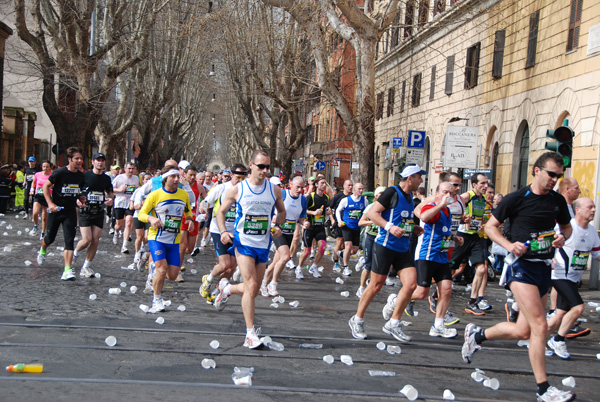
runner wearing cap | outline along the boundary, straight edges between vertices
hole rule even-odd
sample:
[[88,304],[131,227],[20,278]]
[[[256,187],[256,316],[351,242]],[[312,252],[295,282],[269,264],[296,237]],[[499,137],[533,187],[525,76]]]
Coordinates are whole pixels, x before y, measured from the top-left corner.
[[338,225],[341,229],[344,243],[343,262],[343,275],[350,276],[351,272],[349,265],[350,256],[354,255],[358,252],[360,240],[360,227],[358,223],[364,211],[369,204],[368,199],[362,195],[364,187],[361,183],[354,183],[352,190],[352,194],[341,199],[335,212]]
[[[384,308],[384,318],[389,320],[383,328],[383,332],[391,335],[401,342],[408,342],[412,339],[402,331],[400,321],[402,313],[408,304],[412,294],[416,288],[416,270],[413,256],[410,250],[410,235],[414,232],[418,235],[424,232],[422,228],[414,225],[414,208],[412,192],[418,189],[423,181],[422,175],[428,174],[417,165],[406,165],[402,171],[399,185],[395,185],[385,190],[374,204],[369,213],[368,217],[379,226],[379,233],[375,241],[373,252],[373,262],[369,285],[365,289],[360,299],[356,313],[348,322],[353,337],[364,340],[367,336],[364,330],[364,317],[366,310],[373,299],[385,283],[389,271],[392,266],[399,272],[400,279],[403,285],[397,296],[391,317],[387,316]],[[388,302],[394,298],[390,297]]]
[[35,174],[42,169],[37,167],[36,162],[36,158],[33,156],[29,156],[27,163],[28,165],[25,169],[25,179],[26,183],[25,192],[24,206],[26,214],[23,219],[28,219],[30,210],[33,205],[33,196],[30,194]]
[[96,254],[104,223],[104,214],[105,206],[112,205],[113,188],[110,178],[104,174],[104,169],[106,161],[105,155],[101,153],[95,153],[92,157],[92,161],[93,169],[84,173],[84,189],[81,195],[85,196],[85,202],[78,202],[79,208],[79,223],[81,235],[82,236],[75,249],[73,255],[73,265],[81,252],[87,247],[85,261],[80,271],[80,277],[92,277],[94,273],[90,266]]

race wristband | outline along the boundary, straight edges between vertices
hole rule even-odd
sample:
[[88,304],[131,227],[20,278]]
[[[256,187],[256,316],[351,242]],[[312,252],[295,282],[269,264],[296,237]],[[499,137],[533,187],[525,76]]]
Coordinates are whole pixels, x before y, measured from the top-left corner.
[[387,232],[388,231],[395,225],[391,224],[393,223],[388,221],[385,226],[384,228]]

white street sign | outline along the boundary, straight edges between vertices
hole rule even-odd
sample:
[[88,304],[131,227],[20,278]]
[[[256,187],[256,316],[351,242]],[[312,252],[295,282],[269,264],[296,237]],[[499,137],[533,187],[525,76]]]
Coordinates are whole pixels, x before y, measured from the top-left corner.
[[421,167],[423,165],[425,150],[421,148],[408,148],[406,152],[406,164],[417,164]]
[[478,130],[476,127],[461,126],[452,126],[450,125],[446,127],[446,143],[444,155],[445,157],[444,168],[464,168],[473,169],[477,168]]

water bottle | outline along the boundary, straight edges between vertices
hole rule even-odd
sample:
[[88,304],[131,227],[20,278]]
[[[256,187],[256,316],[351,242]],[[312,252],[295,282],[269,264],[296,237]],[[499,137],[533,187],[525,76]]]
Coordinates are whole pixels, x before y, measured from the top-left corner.
[[304,343],[299,345],[299,348],[304,349],[322,349],[323,345],[324,344],[318,344]]
[[43,372],[43,364],[31,364],[17,363],[19,364],[10,365],[6,367],[6,371],[16,372],[23,373],[21,372],[30,373],[39,373]]
[[[517,256],[513,253],[509,253],[504,259],[504,264],[501,276],[499,282],[499,286],[502,286],[506,285],[507,275],[509,267],[511,267],[520,257]],[[529,240],[524,242],[524,244],[527,249],[530,245],[530,241]]]
[[271,337],[267,336],[268,337],[264,337],[261,339],[262,343],[268,347],[272,350],[279,351],[283,351],[284,349],[284,345],[280,343],[276,342],[271,339]]
[[[64,207],[62,206],[58,206],[56,207],[57,211],[58,212],[64,209]],[[49,214],[53,213],[51,212],[53,211],[50,211],[49,207],[47,210],[48,215]]]

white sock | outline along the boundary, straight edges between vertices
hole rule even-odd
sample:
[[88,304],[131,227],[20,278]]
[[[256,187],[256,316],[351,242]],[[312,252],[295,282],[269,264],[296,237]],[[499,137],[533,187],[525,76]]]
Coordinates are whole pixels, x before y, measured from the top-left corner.
[[256,332],[254,325],[253,327],[248,329],[247,327],[247,335],[253,334],[257,333]]
[[364,318],[359,318],[359,317],[355,315],[354,318],[354,322],[357,323],[362,323],[364,322]]
[[155,300],[162,299],[162,295],[160,294],[156,295],[158,294],[154,294],[153,300]]
[[74,258],[78,257],[79,253],[78,254],[77,250],[74,250],[73,253],[73,257],[76,257]]
[[228,297],[231,296],[230,287],[232,285],[228,284],[227,284],[225,288],[223,290],[224,295]]
[[313,263],[310,268],[311,269],[317,269],[317,265],[314,263]]
[[394,319],[393,318],[389,320],[391,326],[396,327],[394,326],[399,326],[400,324],[400,320]]
[[212,274],[209,273],[207,277],[207,281],[212,283],[214,279],[214,276],[213,278]]
[[443,328],[444,322],[444,318],[435,318],[434,326],[437,328]]
[[89,268],[89,267],[91,263],[91,262],[86,259],[84,262],[83,266],[81,267],[84,268]]

